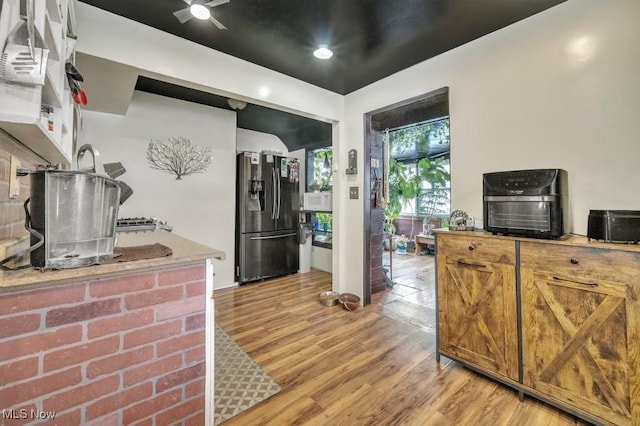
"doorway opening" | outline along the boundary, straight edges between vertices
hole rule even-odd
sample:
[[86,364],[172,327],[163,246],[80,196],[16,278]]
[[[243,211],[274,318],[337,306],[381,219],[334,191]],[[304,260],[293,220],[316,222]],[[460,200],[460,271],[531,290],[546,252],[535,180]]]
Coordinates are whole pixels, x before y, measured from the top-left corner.
[[[364,194],[370,194],[369,199],[364,204],[364,263],[363,304],[370,304],[372,295],[383,291],[389,286],[393,286],[393,240],[390,240],[388,254],[384,251],[385,233],[385,218],[389,222],[389,212],[386,208],[390,200],[388,175],[392,165],[402,164],[403,168],[411,167],[411,163],[415,164],[414,168],[418,174],[419,157],[422,156],[441,164],[445,161],[448,173],[448,155],[449,89],[445,87],[429,93],[376,110],[365,114],[365,157],[371,160],[364,169]],[[434,147],[429,155],[429,142],[415,145],[412,149],[405,149],[402,154],[392,161],[389,146],[389,134],[391,130],[417,128],[424,125],[430,130],[442,130],[446,126],[447,150]],[[418,193],[426,194],[430,188],[426,185],[418,189],[413,201],[409,200],[405,203],[407,209],[411,209],[409,235],[414,236],[415,215],[419,212],[421,203],[425,214],[426,199],[417,198]],[[420,218],[418,232],[422,232],[424,220]],[[393,223],[398,224],[397,220],[401,218],[400,213]]]

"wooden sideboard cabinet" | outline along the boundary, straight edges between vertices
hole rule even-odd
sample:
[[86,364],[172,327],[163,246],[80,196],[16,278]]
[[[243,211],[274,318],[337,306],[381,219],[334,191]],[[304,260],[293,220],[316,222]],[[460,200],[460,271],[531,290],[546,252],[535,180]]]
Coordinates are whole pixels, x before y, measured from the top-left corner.
[[444,234],[437,234],[437,252],[439,349],[441,353],[454,359],[463,361],[485,372],[498,375],[505,379],[518,381],[518,357],[516,307],[515,250],[513,241]]
[[460,232],[438,232],[436,237],[438,317],[438,355],[447,356],[513,387],[521,393],[536,397],[598,424],[617,425],[640,425],[640,246],[597,243],[578,236],[568,236],[560,240],[542,240],[497,236],[486,233]]
[[575,410],[579,410],[617,425],[640,424],[639,392],[640,378],[638,369],[640,345],[640,253],[603,249],[528,242],[520,242],[521,255],[523,384],[544,396]]

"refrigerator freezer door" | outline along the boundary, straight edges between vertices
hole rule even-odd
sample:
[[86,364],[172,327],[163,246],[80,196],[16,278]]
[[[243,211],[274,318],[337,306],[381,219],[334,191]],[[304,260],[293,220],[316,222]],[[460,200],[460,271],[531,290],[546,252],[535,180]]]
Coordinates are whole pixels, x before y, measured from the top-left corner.
[[237,197],[238,232],[242,233],[249,232],[275,231],[274,206],[274,200],[276,193],[274,189],[274,160],[268,163],[268,157],[252,153],[243,153],[238,155],[237,170],[237,186],[238,190]]
[[238,280],[240,284],[261,279],[294,273],[298,271],[299,257],[299,251],[297,235],[296,231],[286,232],[253,233],[241,235],[240,246],[239,273]]

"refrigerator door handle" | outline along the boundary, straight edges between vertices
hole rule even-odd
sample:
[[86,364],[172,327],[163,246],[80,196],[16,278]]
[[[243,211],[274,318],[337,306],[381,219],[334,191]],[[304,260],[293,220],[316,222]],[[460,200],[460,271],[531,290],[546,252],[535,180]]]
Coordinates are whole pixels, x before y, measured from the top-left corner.
[[273,236],[253,237],[249,238],[252,240],[262,240],[275,239],[284,238],[298,235],[295,233],[289,233],[287,234],[277,235]]
[[278,197],[277,210],[276,219],[280,219],[280,215],[281,197],[281,180],[280,176],[277,176]]
[[272,219],[276,219],[276,207],[277,209],[276,203],[277,189],[276,184],[275,169],[271,168],[272,188],[272,216],[271,214]]

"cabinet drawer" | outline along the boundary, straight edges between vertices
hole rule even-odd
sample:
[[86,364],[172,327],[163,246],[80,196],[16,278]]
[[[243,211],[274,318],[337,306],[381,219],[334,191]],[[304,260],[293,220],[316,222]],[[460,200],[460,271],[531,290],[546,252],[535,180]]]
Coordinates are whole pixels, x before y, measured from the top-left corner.
[[515,265],[515,241],[492,238],[475,237],[467,235],[456,235],[441,233],[437,235],[437,254],[440,256],[446,256],[458,258],[468,261],[479,261],[503,264]]
[[549,243],[520,242],[521,268],[529,268],[536,272],[547,273],[560,278],[573,278],[591,282],[602,280],[626,283],[636,282],[640,276],[640,253],[621,251],[613,249],[605,249],[560,245]]

